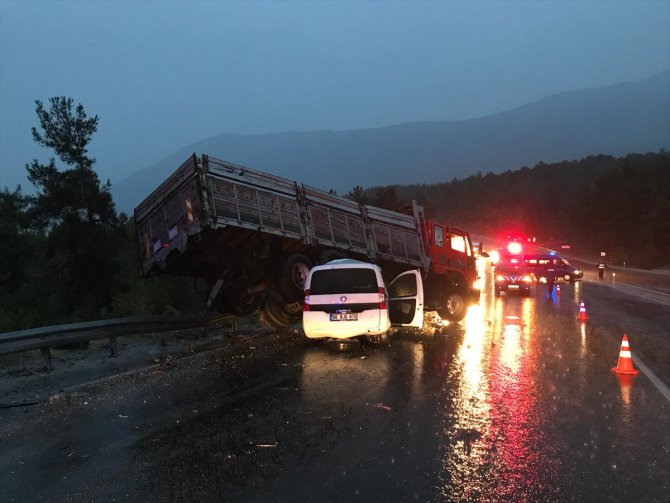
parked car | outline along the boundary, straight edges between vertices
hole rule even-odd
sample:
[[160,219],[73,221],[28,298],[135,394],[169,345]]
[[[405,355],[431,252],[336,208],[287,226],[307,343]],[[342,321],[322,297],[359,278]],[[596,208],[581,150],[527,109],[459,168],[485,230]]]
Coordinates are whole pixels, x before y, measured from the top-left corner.
[[381,268],[375,264],[349,259],[340,259],[312,268],[309,273],[305,284],[303,318],[303,329],[306,336],[311,339],[345,339],[360,337],[372,342],[384,342],[388,340],[389,329],[393,326],[410,326],[421,328],[423,323],[423,286],[420,272],[416,270],[409,270],[398,275],[387,287],[384,281]]
[[565,259],[554,253],[546,254],[530,254],[524,255],[523,260],[526,270],[534,274],[537,279],[551,275],[555,279],[561,279],[572,282],[583,277],[583,271],[573,266]]
[[504,292],[511,293],[516,292],[523,296],[529,296],[532,287],[535,281],[534,275],[527,271],[521,258],[511,258],[499,261],[495,266],[494,277],[495,292],[498,297]]

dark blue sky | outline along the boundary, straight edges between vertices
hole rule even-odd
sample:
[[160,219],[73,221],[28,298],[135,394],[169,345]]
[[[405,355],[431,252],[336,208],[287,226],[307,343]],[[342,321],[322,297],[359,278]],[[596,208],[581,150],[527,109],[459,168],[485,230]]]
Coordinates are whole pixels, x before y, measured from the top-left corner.
[[463,2],[310,2],[24,1],[0,0],[0,187],[28,186],[23,166],[33,158],[45,161],[54,154],[33,144],[30,128],[37,125],[33,100],[64,94],[83,104],[90,115],[99,114],[100,125],[90,149],[102,178],[116,181],[171,154],[179,147],[222,132],[245,134],[297,130],[370,128],[411,121],[465,119],[499,112],[559,92],[641,80],[670,67],[670,1],[535,2],[487,1]]

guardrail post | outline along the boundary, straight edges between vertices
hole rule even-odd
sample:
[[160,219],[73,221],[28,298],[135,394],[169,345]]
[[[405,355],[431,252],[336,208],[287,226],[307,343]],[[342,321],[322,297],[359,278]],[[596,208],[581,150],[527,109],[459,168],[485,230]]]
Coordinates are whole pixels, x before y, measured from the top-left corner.
[[39,349],[41,350],[40,351],[45,364],[45,370],[47,371],[51,371],[53,370],[52,361],[51,355],[49,347],[43,347]]
[[110,339],[110,357],[117,357],[118,355],[118,348],[117,341],[116,337],[114,337],[110,336],[109,341]]

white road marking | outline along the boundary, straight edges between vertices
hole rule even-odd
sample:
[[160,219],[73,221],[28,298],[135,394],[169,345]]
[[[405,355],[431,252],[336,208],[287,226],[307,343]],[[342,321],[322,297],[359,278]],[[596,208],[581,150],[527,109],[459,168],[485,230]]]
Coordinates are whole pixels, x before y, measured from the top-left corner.
[[665,398],[670,402],[670,388],[661,381],[638,357],[633,354],[632,357],[634,363],[639,369],[642,373],[646,375],[649,379]]
[[663,295],[669,297],[670,297],[670,294],[656,290],[654,290],[642,287],[636,285],[632,285],[627,283],[621,283],[619,284],[610,285],[615,288],[620,287],[622,287],[631,288],[643,290],[658,295]]
[[[614,285],[608,282],[597,280],[584,279],[583,281],[590,284],[604,286],[625,294],[666,306],[670,306],[670,294],[658,291],[632,285],[620,283]],[[644,293],[631,290],[636,289],[643,290],[650,293]]]

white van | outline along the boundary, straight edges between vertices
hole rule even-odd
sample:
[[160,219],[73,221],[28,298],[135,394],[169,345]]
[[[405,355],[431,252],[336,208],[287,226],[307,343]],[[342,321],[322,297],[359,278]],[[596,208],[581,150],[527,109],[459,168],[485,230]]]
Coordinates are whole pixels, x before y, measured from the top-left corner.
[[340,259],[312,268],[309,273],[305,284],[303,316],[303,329],[306,336],[312,339],[345,339],[362,336],[373,342],[382,342],[386,340],[391,326],[410,326],[421,328],[423,323],[423,287],[420,272],[416,270],[407,271],[399,275],[386,288],[379,265],[348,259]]

